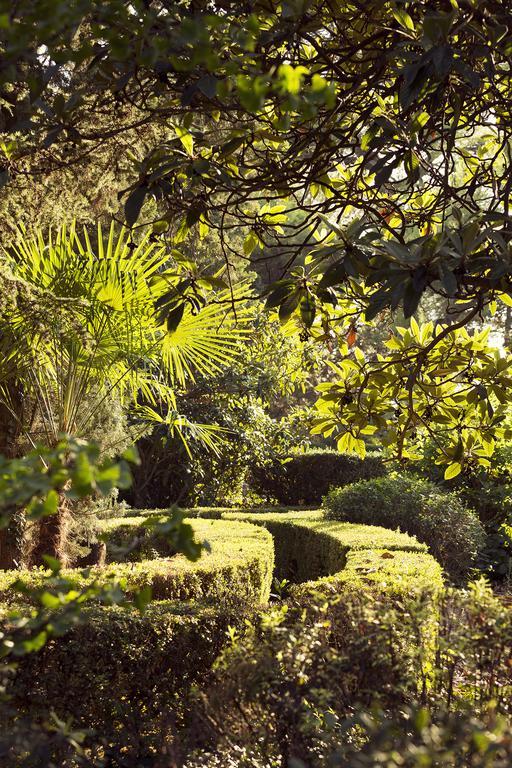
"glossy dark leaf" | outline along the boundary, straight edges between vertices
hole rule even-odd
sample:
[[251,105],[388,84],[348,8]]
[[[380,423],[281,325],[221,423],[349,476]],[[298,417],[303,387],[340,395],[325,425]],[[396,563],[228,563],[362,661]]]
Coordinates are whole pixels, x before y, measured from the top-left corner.
[[134,225],[138,219],[147,194],[147,188],[143,186],[138,186],[129,195],[125,203],[124,209],[126,224],[130,227]]

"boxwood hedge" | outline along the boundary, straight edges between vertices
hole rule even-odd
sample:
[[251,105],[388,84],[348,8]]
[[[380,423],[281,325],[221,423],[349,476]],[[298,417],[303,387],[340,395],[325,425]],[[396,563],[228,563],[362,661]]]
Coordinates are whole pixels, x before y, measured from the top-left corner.
[[276,575],[302,585],[294,588],[295,594],[304,590],[304,582],[308,588],[328,585],[328,591],[341,591],[366,587],[391,594],[401,595],[424,590],[438,592],[443,586],[442,568],[428,552],[427,546],[408,534],[371,525],[344,523],[326,521],[320,511],[292,512],[286,513],[227,513],[226,518],[255,522],[268,529],[274,538],[275,548]]
[[324,495],[334,486],[343,486],[361,480],[380,476],[386,473],[385,465],[378,455],[369,455],[364,460],[355,455],[331,450],[311,450],[304,453],[290,455],[262,467],[253,467],[250,473],[249,484],[253,490],[267,500],[276,500],[280,503],[288,505],[301,504],[305,505],[320,504]]
[[[130,594],[150,585],[154,600],[229,600],[233,594],[240,600],[264,604],[269,598],[273,569],[273,544],[271,535],[260,527],[256,527],[246,522],[214,520],[195,520],[191,522],[197,539],[207,541],[211,551],[204,551],[199,560],[193,562],[180,555],[172,557],[157,557],[137,562],[111,563],[105,567],[94,567],[87,571],[65,570],[61,574],[78,587],[82,587],[94,580],[101,581],[114,577],[123,580],[125,591]],[[19,600],[19,594],[11,592],[10,588],[17,581],[29,588],[42,587],[46,573],[42,570],[0,572],[0,598],[5,602],[9,599]],[[117,544],[121,544],[137,533],[141,518],[121,518],[105,522],[105,530]]]
[[[272,573],[274,538],[278,574],[298,582],[291,588],[290,603],[292,612],[314,606],[316,599],[332,604],[332,632],[343,636],[346,618],[340,610],[344,594],[383,596],[406,614],[417,592],[423,592],[434,609],[429,611],[428,632],[436,614],[432,597],[442,588],[441,567],[413,537],[377,527],[324,521],[320,511],[293,511],[285,513],[224,513],[226,520],[193,520],[196,537],[210,541],[211,551],[194,564],[179,557],[158,557],[152,561],[110,564],[101,572],[125,576],[129,590],[150,583],[156,598],[143,615],[119,608],[94,606],[85,610],[82,622],[62,637],[54,638],[39,652],[24,657],[9,678],[7,692],[21,714],[44,718],[49,707],[58,715],[71,716],[79,727],[92,728],[95,748],[117,765],[129,755],[132,764],[146,764],[158,743],[161,713],[178,721],[184,716],[189,687],[207,685],[212,665],[228,641],[230,626],[243,633],[257,612],[257,603],[268,598]],[[140,516],[105,522],[112,542],[121,543],[139,530]],[[4,591],[20,573],[0,575],[0,588]],[[37,571],[22,575],[27,584],[37,585],[43,574]],[[88,578],[76,573],[77,581]]]
[[241,628],[245,620],[250,618],[253,607],[247,603],[209,606],[179,602],[162,601],[151,603],[143,614],[116,607],[92,607],[84,610],[81,623],[62,636],[49,641],[40,651],[23,657],[9,676],[6,690],[18,718],[27,715],[34,721],[47,721],[49,708],[59,717],[72,720],[74,727],[90,730],[93,749],[100,752],[109,765],[149,765],[161,743],[162,712],[177,719],[183,717],[185,697],[191,686],[197,683],[205,684],[211,667],[228,640],[228,627]]

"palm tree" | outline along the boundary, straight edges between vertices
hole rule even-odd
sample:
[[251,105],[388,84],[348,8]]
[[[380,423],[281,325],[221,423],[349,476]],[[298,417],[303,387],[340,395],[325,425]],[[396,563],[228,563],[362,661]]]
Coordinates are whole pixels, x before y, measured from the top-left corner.
[[[16,300],[0,310],[0,404],[27,442],[55,445],[62,433],[86,438],[97,409],[113,393],[143,419],[151,418],[155,406],[167,405],[169,427],[185,434],[189,425],[175,410],[175,391],[197,372],[211,374],[234,359],[245,330],[248,311],[243,307],[238,311],[236,324],[229,310],[229,292],[222,288],[213,303],[205,303],[194,280],[184,280],[182,268],[173,267],[165,248],[146,237],[135,247],[125,229],[116,236],[113,223],[106,237],[99,226],[94,244],[85,229],[81,237],[73,226],[60,228],[46,237],[40,232],[31,238],[21,231],[16,243],[6,252],[5,259],[11,278],[21,287]],[[38,564],[43,554],[64,558],[69,513],[63,499],[57,514],[42,520],[32,560]],[[11,393],[23,390],[22,403],[32,405],[29,420]],[[214,444],[215,433],[207,428],[195,431]],[[157,315],[154,306],[172,307],[171,311]],[[193,287],[192,297],[181,286]]]

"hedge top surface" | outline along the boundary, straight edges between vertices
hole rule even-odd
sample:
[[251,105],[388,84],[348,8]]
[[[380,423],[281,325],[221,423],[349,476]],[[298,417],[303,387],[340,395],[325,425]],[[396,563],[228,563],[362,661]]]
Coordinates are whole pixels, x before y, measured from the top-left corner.
[[[170,557],[158,557],[137,562],[112,563],[104,567],[93,567],[87,572],[76,569],[63,570],[62,574],[81,588],[95,580],[101,582],[113,576],[125,580],[125,590],[130,593],[149,585],[152,589],[154,599],[179,600],[215,599],[228,598],[233,591],[235,597],[262,602],[268,601],[273,569],[273,541],[269,532],[248,522],[215,520],[190,520],[196,539],[208,542],[211,552],[204,550],[199,560],[192,562],[181,555]],[[30,571],[6,571],[0,573],[0,597],[18,580],[27,587],[36,588],[42,587],[48,571],[41,569]],[[105,533],[113,535],[120,530],[124,537],[141,525],[141,517],[112,519],[104,522]],[[12,593],[13,599],[19,599],[16,593]]]
[[264,526],[268,525],[290,523],[295,526],[305,526],[309,530],[328,535],[338,540],[341,545],[348,550],[359,550],[386,549],[392,551],[398,550],[416,552],[427,552],[428,548],[424,543],[420,543],[415,537],[408,534],[373,525],[353,523],[346,523],[325,520],[322,510],[308,511],[301,512],[295,511],[284,513],[255,513],[233,512],[223,515],[224,519],[247,521]]
[[[248,557],[259,553],[262,547],[266,548],[270,539],[267,533],[262,534],[261,529],[245,520],[234,520],[193,518],[186,521],[192,525],[196,539],[208,543],[210,551],[204,550],[199,560],[192,562],[182,555],[178,555],[172,558],[172,564],[173,570],[199,570],[205,568],[214,569],[220,564],[231,563],[245,561]],[[141,524],[141,518],[132,516],[101,521],[104,533],[111,534],[120,529],[125,529],[128,534],[130,528],[137,529]]]
[[372,549],[370,550],[355,550],[348,552],[345,567],[335,574],[299,584],[292,587],[292,595],[296,597],[312,592],[320,592],[326,596],[339,593],[346,590],[353,591],[376,591],[380,593],[391,593],[396,596],[425,591],[437,593],[443,588],[442,569],[435,559],[425,552],[405,551],[400,550],[392,552],[387,549]]
[[296,582],[291,588],[291,597],[308,600],[318,593],[329,599],[332,595],[347,592],[377,593],[400,599],[413,593],[439,594],[443,587],[442,567],[428,552],[427,546],[408,534],[372,525],[347,523],[325,520],[321,511],[299,513],[294,511],[286,514],[281,513],[271,514],[230,513],[229,517],[252,521],[268,528],[274,537],[277,575]]
[[[231,514],[237,515],[243,512],[244,514],[277,514],[288,513],[292,511],[300,515],[313,513],[320,518],[323,514],[315,504],[310,506],[304,505],[296,506],[290,505],[286,506],[282,505],[263,505],[261,506],[254,506],[242,507],[238,506],[228,507],[192,507],[182,508],[178,507],[176,508],[185,513],[187,518],[220,519],[229,519]],[[161,515],[169,512],[169,508],[154,508],[150,509],[130,508],[126,512],[127,518],[136,517],[148,517],[152,515]]]

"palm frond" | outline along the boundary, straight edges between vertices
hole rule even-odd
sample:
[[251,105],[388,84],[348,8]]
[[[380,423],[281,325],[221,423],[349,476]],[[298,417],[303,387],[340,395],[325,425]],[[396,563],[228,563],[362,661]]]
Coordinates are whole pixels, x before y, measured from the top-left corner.
[[[179,281],[180,275],[169,270],[170,259],[164,248],[146,237],[133,247],[130,233],[123,229],[117,233],[113,223],[105,234],[99,225],[94,237],[86,230],[79,236],[73,223],[44,235],[40,231],[30,238],[22,228],[15,243],[4,252],[12,274],[35,290],[33,306],[19,306],[6,317],[0,318],[0,351],[5,353],[0,368],[0,382],[18,376],[28,383],[50,434],[65,431],[84,433],[93,416],[81,407],[91,390],[101,399],[114,392],[121,400],[146,403],[149,408],[161,402],[173,402],[173,387],[182,387],[196,375],[212,376],[234,360],[247,333],[251,310],[243,300],[247,289],[242,285],[232,292],[223,290],[214,295],[214,299],[198,311],[187,305],[179,326],[171,332],[156,320],[155,304],[169,286],[169,280]],[[214,448],[218,428],[191,423],[182,416],[176,416],[169,427]],[[231,309],[236,303],[236,316]]]

